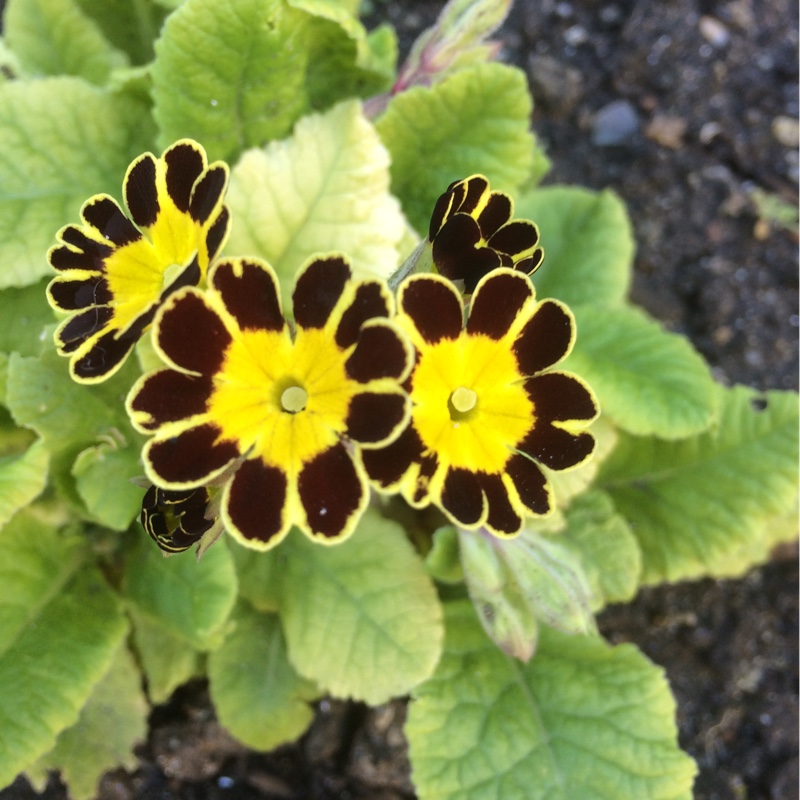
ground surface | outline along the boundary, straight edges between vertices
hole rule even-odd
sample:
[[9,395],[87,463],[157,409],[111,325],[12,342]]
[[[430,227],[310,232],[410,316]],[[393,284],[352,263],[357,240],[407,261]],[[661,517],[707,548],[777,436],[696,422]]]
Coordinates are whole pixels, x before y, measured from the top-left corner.
[[[724,383],[742,382],[759,388],[797,388],[798,279],[796,234],[759,222],[752,197],[758,188],[795,205],[797,198],[797,7],[782,0],[629,0],[617,2],[519,0],[503,32],[505,59],[527,70],[537,103],[533,125],[555,164],[548,181],[615,188],[630,207],[638,249],[633,297],[671,329],[688,334]],[[798,797],[797,550],[784,547],[769,564],[739,581],[708,581],[644,590],[633,604],[604,611],[600,628],[611,642],[634,641],[665,670],[678,700],[680,741],[701,765],[695,791],[697,800],[793,800]],[[298,744],[268,755],[243,752],[214,721],[202,683],[180,690],[169,705],[153,710],[149,740],[139,750],[141,765],[136,774],[115,773],[104,779],[101,795],[109,800],[141,798],[261,798],[272,800],[409,800],[413,797],[401,728],[404,708],[401,702],[374,711],[353,704],[323,703],[311,731]],[[441,2],[376,2],[373,15],[394,22],[405,42],[436,17]],[[0,800],[20,800],[34,796],[19,780]],[[46,792],[50,800],[65,796],[55,777]]]

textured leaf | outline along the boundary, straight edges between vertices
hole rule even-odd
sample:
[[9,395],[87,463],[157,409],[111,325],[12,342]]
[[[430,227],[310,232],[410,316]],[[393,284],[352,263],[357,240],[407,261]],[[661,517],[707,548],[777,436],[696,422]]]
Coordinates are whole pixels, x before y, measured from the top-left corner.
[[166,702],[175,689],[199,672],[199,653],[189,645],[183,637],[173,634],[156,619],[138,611],[135,605],[129,608],[133,626],[133,641],[147,684],[147,693],[151,703],[158,704]]
[[435,676],[416,690],[406,728],[415,783],[420,800],[638,800],[690,800],[694,763],[676,747],[675,705],[661,672],[630,644],[612,648],[596,637],[572,637],[543,628],[536,657],[525,666],[499,652],[481,630],[471,605],[462,601],[446,606],[446,648]]
[[118,649],[108,672],[95,687],[82,710],[77,723],[60,734],[54,748],[27,770],[32,779],[45,783],[48,770],[59,770],[73,800],[89,800],[97,796],[98,783],[104,772],[120,767],[133,771],[139,762],[133,754],[133,745],[145,739],[147,732],[146,720],[148,708],[140,688],[141,676],[124,642]]
[[105,82],[113,68],[127,65],[125,54],[112,47],[92,20],[84,14],[77,0],[8,0],[3,17],[4,35],[9,46],[17,56],[25,73],[36,75],[74,75],[101,86]]
[[347,253],[357,273],[388,277],[399,264],[398,246],[404,231],[404,220],[397,201],[389,193],[389,157],[372,125],[364,117],[359,103],[352,101],[339,105],[324,114],[305,117],[298,123],[292,136],[286,140],[246,152],[233,170],[227,200],[235,221],[226,249],[228,255],[258,255],[270,262],[280,277],[287,309],[292,308],[288,302],[297,270],[312,254],[333,251]]
[[334,547],[323,547],[294,532],[285,544],[287,559],[282,579],[281,613],[290,661],[299,673],[337,697],[352,697],[375,705],[407,692],[432,673],[441,651],[441,611],[435,589],[401,527],[368,509],[353,537]]
[[386,112],[375,124],[392,157],[392,190],[398,196],[411,223],[422,234],[426,234],[435,202],[451,182],[482,172],[488,177],[493,188],[513,194],[527,177],[533,162],[534,141],[529,129],[532,105],[523,71],[499,64],[482,64],[459,72],[429,88],[417,87],[396,95],[389,104]]
[[609,496],[602,491],[592,491],[575,498],[566,513],[567,528],[555,539],[563,546],[571,550],[579,557],[595,598],[594,611],[598,610],[608,603],[631,600],[638,588],[641,571],[641,553],[637,541],[626,520],[616,510]]
[[[211,158],[234,160],[243,150],[287,135],[303,113],[328,107],[349,94],[377,91],[385,79],[357,66],[359,44],[367,54],[366,38],[358,22],[347,15],[337,22],[330,3],[317,3],[317,12],[327,12],[328,19],[313,15],[280,0],[189,0],[168,18],[156,47],[156,60],[152,69],[155,115],[161,130],[160,142],[164,147],[181,136],[192,136],[203,143]],[[200,60],[198,53],[214,54]]]
[[37,497],[46,486],[49,455],[42,440],[34,441],[24,452],[17,454],[8,454],[4,453],[6,441],[4,435],[0,440],[0,529],[11,518],[14,513]]
[[630,286],[634,247],[631,224],[624,205],[614,193],[608,190],[599,193],[575,187],[550,187],[537,189],[518,198],[515,204],[515,216],[532,220],[538,225],[545,254],[544,262],[533,278],[539,298],[555,297],[569,304],[619,305],[624,301]]
[[577,321],[578,337],[574,349],[563,366],[584,378],[596,392],[602,410],[619,428],[637,435],[653,435],[671,439],[682,438],[706,430],[715,417],[719,401],[719,395],[708,366],[685,337],[665,331],[658,324],[633,307],[607,308],[596,306],[573,307]]
[[46,280],[22,288],[6,288],[0,292],[0,351],[7,353],[15,352],[27,356],[40,355],[46,337],[45,328],[55,322],[54,313],[45,299]]
[[118,197],[125,170],[134,157],[151,147],[153,126],[147,106],[128,98],[106,94],[79,79],[62,77],[30,81],[11,81],[0,84],[0,175],[0,287],[28,285],[51,273],[45,255],[49,246],[55,243],[55,234],[65,224],[77,221],[81,204],[95,193],[107,192]]
[[296,739],[306,730],[314,716],[309,701],[321,694],[314,685],[297,675],[287,659],[285,644],[278,617],[272,614],[262,614],[242,604],[232,616],[234,626],[219,649],[210,655],[208,664],[211,696],[220,721],[230,733],[249,747],[260,750],[268,750]]
[[237,589],[235,572],[232,559],[223,540],[219,541],[198,562],[189,552],[167,558],[145,534],[141,533],[135,550],[126,561],[124,584],[125,594],[135,605],[137,611],[158,623],[170,633],[179,637],[197,650],[210,650],[219,645],[225,624],[235,603]]
[[278,548],[265,552],[261,552],[242,546],[231,537],[228,541],[228,547],[233,557],[237,573],[240,596],[248,601],[260,612],[276,612],[280,606],[280,576],[286,565],[287,556],[284,548]]
[[80,710],[108,668],[128,629],[119,602],[95,568],[84,563],[81,542],[58,531],[29,512],[22,511],[0,533],[3,557],[0,563],[0,695],[0,787],[9,784],[16,775],[53,746],[58,733],[76,722]]
[[[676,442],[622,435],[613,455],[602,465],[597,484],[608,491],[616,506],[630,524],[643,552],[643,582],[674,581],[706,575],[727,575],[752,565],[746,557],[750,544],[764,534],[764,526],[774,518],[791,510],[798,492],[798,395],[787,392],[768,392],[762,397],[748,388],[720,389],[723,396],[719,422],[710,432]],[[737,566],[730,559],[738,550],[744,558]],[[760,402],[766,401],[765,410],[758,410]]]
[[139,448],[135,446],[120,447],[117,441],[111,440],[86,449],[79,454],[72,467],[72,473],[75,478],[77,491],[93,519],[105,526],[117,530],[126,530],[140,511],[144,490],[130,481],[142,473]]

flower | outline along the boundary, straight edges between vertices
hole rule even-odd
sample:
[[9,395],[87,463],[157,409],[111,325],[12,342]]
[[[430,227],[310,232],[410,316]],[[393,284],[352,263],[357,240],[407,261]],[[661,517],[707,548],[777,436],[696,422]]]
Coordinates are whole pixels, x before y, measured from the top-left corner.
[[541,264],[545,253],[538,245],[539,233],[535,224],[528,220],[513,220],[513,202],[509,196],[499,191],[490,191],[488,179],[481,175],[474,176],[452,183],[437,201],[430,222],[428,239],[432,246],[432,259],[437,271],[452,281],[463,281],[465,294],[472,294],[480,279],[494,269],[502,266],[516,269],[531,275]]
[[222,483],[221,517],[226,528],[241,544],[266,551],[282,540],[294,523],[313,539],[330,545],[350,535],[368,501],[368,481],[356,453],[391,442],[409,421],[410,401],[400,385],[410,370],[413,349],[391,320],[395,302],[385,283],[375,279],[354,280],[349,263],[341,255],[312,259],[300,272],[293,289],[295,335],[282,314],[278,282],[272,267],[255,259],[222,259],[209,272],[207,292],[188,286],[168,298],[154,319],[154,345],[169,367],[145,375],[133,386],[126,405],[136,429],[152,436],[143,449],[146,477],[164,489],[181,490]]
[[143,527],[160,548],[167,553],[176,553],[183,552],[202,539],[215,525],[216,520],[213,515],[206,516],[211,496],[206,486],[191,490],[171,491],[150,485],[142,501],[141,522]]
[[569,469],[584,462],[594,450],[594,438],[583,429],[599,414],[593,393],[581,379],[569,373],[550,369],[570,352],[575,336],[573,315],[562,303],[549,299],[537,302],[532,284],[522,272],[499,267],[478,282],[464,326],[464,305],[458,290],[444,277],[429,274],[411,276],[399,288],[397,321],[407,332],[418,354],[407,385],[412,402],[411,424],[397,439],[380,449],[360,453],[368,476],[384,491],[401,491],[413,507],[437,504],[459,528],[471,530],[483,527],[498,537],[516,536],[528,515],[547,515],[553,508],[552,490],[540,465],[553,470]]
[[208,165],[205,150],[193,140],[183,139],[170,146],[158,159],[148,151],[130,164],[122,185],[128,216],[111,196],[102,193],[89,199],[81,209],[82,225],[67,225],[56,234],[60,243],[49,250],[47,259],[58,274],[47,287],[48,300],[54,308],[70,315],[57,329],[54,336],[58,354],[70,357],[70,373],[77,382],[96,383],[107,379],[119,369],[165,299],[180,287],[200,283],[227,236],[230,215],[223,201],[229,174],[228,167],[220,161]]

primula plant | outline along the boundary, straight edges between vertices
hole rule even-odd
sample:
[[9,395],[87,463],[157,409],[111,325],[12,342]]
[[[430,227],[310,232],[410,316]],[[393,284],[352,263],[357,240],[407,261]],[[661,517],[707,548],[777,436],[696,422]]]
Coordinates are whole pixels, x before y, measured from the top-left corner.
[[503,0],[451,0],[398,70],[396,36],[388,26],[366,32],[351,0],[142,0],[136,3],[8,0],[4,11],[0,102],[0,786],[24,772],[36,786],[58,769],[76,800],[92,797],[103,770],[137,766],[131,749],[145,737],[147,711],[191,678],[206,677],[220,723],[248,748],[268,750],[303,735],[324,696],[378,703],[409,695],[407,732],[413,781],[420,798],[690,798],[695,765],[677,746],[674,703],[662,672],[631,645],[610,646],[598,635],[592,616],[608,603],[630,600],[643,585],[707,576],[738,576],[796,533],[797,397],[718,385],[687,339],[667,331],[627,301],[634,246],[625,210],[613,193],[538,184],[548,165],[530,130],[531,100],[523,72],[495,61],[499,47],[488,39],[507,13]]

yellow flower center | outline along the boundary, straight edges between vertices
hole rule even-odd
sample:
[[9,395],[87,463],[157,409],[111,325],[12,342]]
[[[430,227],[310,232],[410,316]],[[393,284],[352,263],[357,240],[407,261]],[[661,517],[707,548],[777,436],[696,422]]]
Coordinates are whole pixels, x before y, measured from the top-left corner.
[[471,470],[501,471],[512,453],[511,449],[521,440],[533,424],[534,407],[524,389],[513,352],[505,344],[485,336],[462,333],[458,339],[444,339],[434,345],[423,346],[412,380],[411,393],[414,425],[427,450],[437,453],[440,463]]

